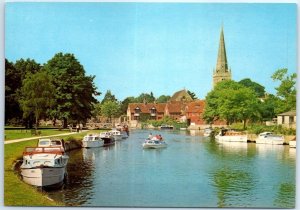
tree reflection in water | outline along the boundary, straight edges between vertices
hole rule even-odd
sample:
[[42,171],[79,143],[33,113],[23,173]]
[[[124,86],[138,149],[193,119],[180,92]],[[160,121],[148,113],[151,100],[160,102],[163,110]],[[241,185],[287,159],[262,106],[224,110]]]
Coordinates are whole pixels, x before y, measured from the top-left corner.
[[274,201],[274,205],[280,208],[295,208],[295,185],[291,183],[281,183],[279,189],[279,190],[277,193],[276,198]]
[[[218,170],[214,173],[212,178],[213,178],[214,185],[217,189],[218,204],[218,207],[225,207],[232,206],[230,202],[230,199],[238,200],[239,197],[244,196],[246,196],[245,197],[249,195],[249,191],[251,190],[253,185],[253,181],[250,175],[250,174],[240,170],[233,170],[228,168],[224,168]],[[235,202],[234,206],[237,207],[237,205]],[[244,206],[246,205],[242,205],[240,206]]]

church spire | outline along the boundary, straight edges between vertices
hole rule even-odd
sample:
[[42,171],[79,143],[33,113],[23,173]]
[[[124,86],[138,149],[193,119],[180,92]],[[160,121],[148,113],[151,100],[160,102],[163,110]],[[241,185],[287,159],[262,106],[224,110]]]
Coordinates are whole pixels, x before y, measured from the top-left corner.
[[214,86],[219,82],[225,80],[231,80],[231,71],[228,67],[226,52],[224,35],[223,28],[223,24],[222,26],[220,35],[219,46],[217,61],[216,68],[214,69],[213,76],[213,86]]
[[220,36],[219,46],[218,55],[217,59],[216,72],[228,72],[228,68],[226,52],[225,43],[224,38],[223,25],[222,26]]

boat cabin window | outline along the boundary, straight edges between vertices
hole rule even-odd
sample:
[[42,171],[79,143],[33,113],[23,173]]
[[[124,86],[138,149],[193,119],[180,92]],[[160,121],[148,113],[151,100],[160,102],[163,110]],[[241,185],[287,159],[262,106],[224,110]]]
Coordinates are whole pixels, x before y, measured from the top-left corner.
[[52,146],[58,146],[56,145],[60,146],[61,144],[62,143],[58,140],[52,140],[51,143]]
[[44,140],[40,141],[39,142],[39,146],[49,146],[50,144],[51,143],[47,140],[42,141]]

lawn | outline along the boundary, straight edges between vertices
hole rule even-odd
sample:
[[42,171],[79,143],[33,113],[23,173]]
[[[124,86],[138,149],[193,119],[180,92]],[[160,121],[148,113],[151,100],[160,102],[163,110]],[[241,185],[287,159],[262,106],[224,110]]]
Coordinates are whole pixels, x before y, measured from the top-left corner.
[[[38,140],[30,140],[28,141],[9,144],[4,145],[4,205],[7,206],[64,206],[64,203],[59,203],[55,201],[49,200],[46,193],[43,193],[37,190],[36,188],[25,183],[19,178],[17,172],[13,171],[13,166],[17,159],[21,159],[23,150],[27,146],[35,146]],[[63,137],[67,141],[71,139],[82,139],[82,137],[88,133],[92,133],[96,131],[91,131],[72,135]]]
[[[31,134],[31,130],[29,129],[15,129],[13,130],[5,130],[5,141],[10,140],[19,139],[23,138],[36,137],[36,136]],[[41,134],[37,136],[43,136],[54,135],[64,133],[66,133],[70,131],[67,129],[60,130],[56,129],[41,129],[37,130],[42,133]]]

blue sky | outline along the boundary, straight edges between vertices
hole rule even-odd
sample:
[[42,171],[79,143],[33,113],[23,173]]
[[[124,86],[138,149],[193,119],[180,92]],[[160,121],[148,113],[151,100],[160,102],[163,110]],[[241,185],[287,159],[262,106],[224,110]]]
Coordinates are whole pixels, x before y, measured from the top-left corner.
[[22,58],[30,58],[42,64],[46,62],[59,52],[68,53],[73,53],[85,69],[88,75],[96,75],[95,83],[102,95],[98,99],[103,98],[105,92],[109,89],[120,101],[129,96],[137,96],[143,92],[152,92],[157,97],[163,94],[171,95],[176,91],[185,88],[194,92],[202,100],[212,88],[212,73],[216,63],[220,32],[223,22],[228,62],[231,69],[233,79],[237,81],[248,77],[266,87],[267,92],[274,93],[278,83],[274,83],[270,77],[279,68],[288,68],[290,72],[296,72],[297,62],[296,4],[258,4],[250,3],[246,4],[178,3],[60,3],[25,3],[15,2],[6,4],[5,25],[5,57],[10,61],[15,61]]

